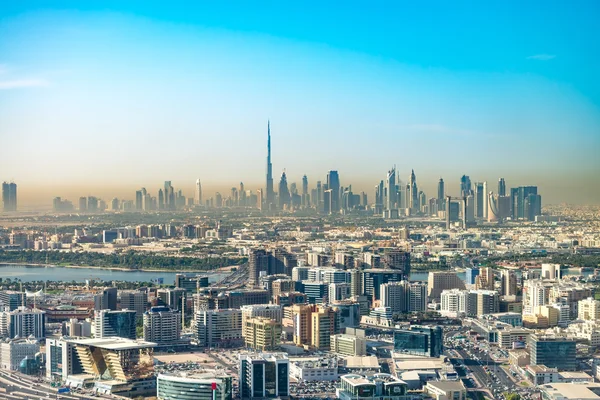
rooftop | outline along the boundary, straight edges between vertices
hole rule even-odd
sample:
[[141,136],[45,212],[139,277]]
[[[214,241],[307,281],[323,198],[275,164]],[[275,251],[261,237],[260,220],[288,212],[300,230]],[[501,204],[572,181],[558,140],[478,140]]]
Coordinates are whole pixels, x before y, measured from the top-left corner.
[[141,340],[133,340],[119,337],[99,338],[87,338],[69,337],[65,337],[64,340],[70,343],[87,346],[91,346],[111,350],[119,350],[142,349],[155,347],[157,344],[153,342],[148,342]]
[[600,399],[600,383],[587,383],[553,383],[540,386],[541,390],[552,396],[556,396],[558,395],[566,399],[577,399],[581,400],[594,399]]
[[441,391],[448,392],[453,391],[451,392],[467,390],[463,384],[462,381],[429,381],[427,384],[428,387],[434,387]]

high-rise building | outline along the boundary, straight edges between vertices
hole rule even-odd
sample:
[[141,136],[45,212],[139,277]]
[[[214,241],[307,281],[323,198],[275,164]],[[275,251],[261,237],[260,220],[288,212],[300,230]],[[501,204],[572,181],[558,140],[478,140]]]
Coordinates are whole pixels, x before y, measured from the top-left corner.
[[203,205],[202,196],[202,188],[200,179],[198,178],[196,181],[195,185],[194,200],[194,204],[197,205]]
[[475,218],[482,219],[484,215],[484,199],[485,195],[484,184],[480,182],[476,182],[474,185],[474,208]]
[[195,313],[196,338],[199,346],[206,347],[228,347],[241,344],[243,340],[242,337],[242,312],[238,309],[221,309],[217,310],[201,310]]
[[26,305],[26,293],[22,292],[7,290],[2,290],[0,293],[0,311],[4,307],[8,308],[8,311],[12,311],[18,308]]
[[398,353],[403,353],[421,356],[439,358],[443,353],[443,329],[438,326],[433,327],[413,325],[406,329],[399,329],[394,331],[394,351]]
[[[280,305],[268,304],[256,304],[252,305],[245,305],[240,308],[242,315],[242,324],[244,328],[247,320],[257,317],[261,317],[276,321],[281,322],[283,317],[282,308]],[[241,335],[246,336],[246,332],[243,330]]]
[[118,292],[117,288],[105,288],[94,296],[94,310],[117,310],[117,306]]
[[512,296],[517,294],[517,278],[515,272],[510,270],[503,270],[501,277],[501,296]]
[[143,335],[145,341],[152,342],[162,345],[166,345],[175,343],[180,339],[181,329],[182,328],[181,313],[177,311],[174,311],[167,307],[160,306],[158,307],[153,307],[148,311],[143,314]]
[[428,279],[428,298],[431,300],[435,300],[439,301],[441,293],[445,290],[452,289],[465,289],[465,285],[463,281],[458,277],[457,273],[453,272],[439,271],[429,272]]
[[308,208],[309,206],[308,182],[307,176],[305,174],[302,179],[302,207],[304,208]]
[[395,167],[388,171],[385,183],[385,193],[387,194],[385,203],[386,215],[387,218],[393,218],[393,214],[392,210],[397,210],[398,206],[396,184],[396,172]]
[[340,184],[339,175],[337,171],[328,171],[327,178],[327,187],[330,192],[330,204],[329,213],[333,214],[337,214],[340,209]]
[[10,311],[0,311],[0,336],[9,338],[13,338],[17,337],[22,338],[27,338],[31,335],[37,339],[43,339],[45,336],[45,330],[46,314],[44,311],[36,309],[29,309],[25,307],[18,307],[17,309]]
[[266,208],[267,210],[274,205],[275,199],[273,184],[272,168],[271,157],[271,142],[270,125],[270,121],[268,121],[268,136],[267,151],[266,182],[266,187],[265,191],[266,197]]
[[119,291],[118,294],[120,298],[119,304],[121,309],[127,309],[136,311],[136,315],[138,319],[142,319],[142,317],[147,308],[148,298],[146,291],[138,290],[126,290],[122,291]]
[[477,267],[473,266],[473,267],[466,268],[466,276],[465,281],[467,284],[474,285],[476,281],[476,277],[479,275],[480,271],[481,270]]
[[245,320],[243,330],[245,332],[244,339],[246,347],[259,351],[272,351],[279,347],[281,340],[282,326],[281,322],[265,317],[254,317]]
[[506,184],[504,178],[500,178],[498,184],[498,195],[501,196],[506,196]]
[[469,176],[463,175],[460,180],[460,197],[465,197],[471,194],[472,190],[471,181]]
[[239,368],[239,380],[240,396],[242,400],[250,399],[287,398],[289,395],[289,379],[290,373],[288,357],[286,353],[252,353],[250,354],[240,354],[239,359],[240,363]]
[[2,187],[2,194],[3,208],[5,212],[12,212],[17,211],[17,185],[13,182],[9,183],[7,182],[3,182]]
[[33,358],[40,350],[40,346],[37,340],[33,339],[33,340],[26,338],[18,338],[20,339],[7,340],[0,343],[0,368],[5,370],[14,371],[18,370],[21,363],[26,357]]
[[94,337],[97,338],[118,337],[130,339],[136,339],[136,314],[135,310],[117,310],[119,311],[105,309],[107,310],[99,310],[95,311],[94,322]]
[[475,292],[477,296],[477,316],[480,317],[483,315],[497,313],[499,310],[499,297],[497,292],[493,290],[477,290],[473,292]]
[[480,274],[477,277],[475,281],[476,289],[489,290],[494,290],[495,286],[495,276],[494,271],[491,267],[481,268]]
[[543,365],[550,368],[557,368],[561,370],[571,371],[576,370],[578,363],[576,357],[576,344],[575,340],[534,334],[529,336],[528,346],[530,353],[530,365]]
[[412,170],[409,181],[410,190],[409,205],[410,210],[411,214],[415,214],[421,211],[420,210],[418,196],[418,189],[416,180],[416,176],[413,169]]
[[287,179],[285,171],[284,171],[281,176],[278,195],[279,195],[279,209],[283,210],[285,208],[289,208],[291,204],[291,198],[290,193],[288,188]]
[[441,177],[438,183],[438,194],[437,198],[438,204],[438,209],[441,210],[445,210],[444,204],[445,194],[445,188],[444,181]]

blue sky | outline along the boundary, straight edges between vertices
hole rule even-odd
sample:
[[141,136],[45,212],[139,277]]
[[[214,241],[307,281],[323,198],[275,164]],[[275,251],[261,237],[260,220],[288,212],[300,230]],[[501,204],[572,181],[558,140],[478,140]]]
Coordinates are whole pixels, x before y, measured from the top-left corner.
[[561,2],[432,2],[422,6],[379,1],[367,9],[362,3],[276,2],[216,2],[193,6],[171,1],[168,6],[139,2],[30,2],[0,4],[0,180],[15,179],[25,197],[37,192],[73,198],[76,194],[131,197],[133,188],[144,186],[154,191],[167,179],[191,194],[194,180],[200,176],[208,191],[228,188],[242,181],[253,190],[264,185],[266,120],[272,122],[274,174],[286,169],[290,183],[307,174],[311,186],[331,169],[339,169],[342,183],[372,193],[372,189],[393,163],[405,181],[413,167],[421,187],[431,196],[438,178],[443,176],[450,191],[457,190],[460,175],[494,183],[505,176],[508,186],[538,184],[546,202],[600,202],[600,79],[599,2]]

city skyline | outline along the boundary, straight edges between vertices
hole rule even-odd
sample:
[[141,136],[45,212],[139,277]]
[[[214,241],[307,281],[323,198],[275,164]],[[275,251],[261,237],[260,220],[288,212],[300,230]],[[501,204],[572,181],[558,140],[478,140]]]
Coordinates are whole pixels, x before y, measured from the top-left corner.
[[[239,7],[231,12],[218,5],[193,7],[184,14],[158,7],[100,8],[92,2],[73,10],[50,6],[42,10],[11,4],[0,12],[0,179],[19,183],[19,204],[37,206],[48,204],[55,195],[71,199],[84,195],[127,198],[140,187],[158,188],[163,180],[172,180],[191,197],[198,177],[207,196],[244,182],[249,190],[265,189],[264,122],[270,119],[272,131],[272,177],[277,181],[285,169],[288,183],[325,181],[328,170],[339,170],[341,183],[374,196],[374,187],[394,164],[398,175],[405,182],[413,168],[427,197],[435,197],[437,181],[442,177],[453,194],[459,177],[466,173],[475,181],[495,182],[502,176],[509,186],[537,185],[544,194],[544,203],[599,203],[600,192],[596,174],[600,169],[600,90],[593,74],[600,61],[593,37],[597,36],[593,3],[582,3],[572,7],[552,5],[541,11],[531,5],[520,9],[523,20],[514,20],[508,6],[495,11],[499,26],[487,30],[483,21],[491,10],[484,5],[466,10],[440,5],[433,14],[407,5],[369,11],[366,16],[350,5],[343,14],[347,21],[332,31],[326,23],[336,10],[321,8],[310,15],[287,8]],[[448,26],[450,14],[457,41],[439,40]],[[281,23],[292,11],[299,18],[292,24]],[[403,15],[401,25],[390,15]],[[567,11],[578,18],[562,18]],[[53,171],[51,179],[39,171]]]

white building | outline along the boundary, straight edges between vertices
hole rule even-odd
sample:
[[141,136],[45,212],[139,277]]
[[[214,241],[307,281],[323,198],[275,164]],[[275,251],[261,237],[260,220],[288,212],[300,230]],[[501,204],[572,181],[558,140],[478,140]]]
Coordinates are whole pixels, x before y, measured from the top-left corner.
[[41,339],[45,337],[45,328],[46,314],[44,311],[36,309],[29,309],[25,307],[19,307],[12,311],[6,311],[0,312],[0,336],[8,338],[13,338],[17,337],[22,338],[33,336],[37,339]]
[[20,364],[23,359],[28,356],[31,357],[35,356],[41,349],[37,340],[33,339],[22,339],[10,340],[0,343],[0,368],[10,370],[18,370]]
[[331,335],[330,351],[345,356],[366,356],[366,342],[365,331],[361,329],[347,328],[344,334]]
[[242,311],[238,309],[222,309],[220,310],[201,310],[195,314],[196,337],[199,345],[206,347],[225,347],[242,344]]
[[290,359],[290,375],[300,381],[332,381],[338,379],[338,361],[336,357],[326,357],[322,358],[314,358]]
[[151,309],[143,314],[143,335],[145,341],[154,342],[160,345],[165,345],[179,341],[181,333],[182,323],[181,313],[173,310],[167,307],[152,307]]

